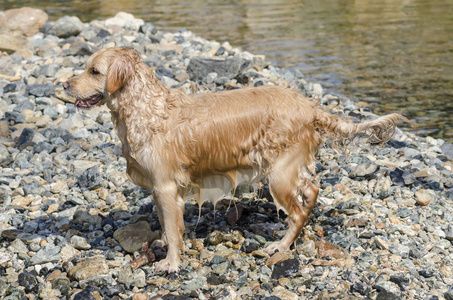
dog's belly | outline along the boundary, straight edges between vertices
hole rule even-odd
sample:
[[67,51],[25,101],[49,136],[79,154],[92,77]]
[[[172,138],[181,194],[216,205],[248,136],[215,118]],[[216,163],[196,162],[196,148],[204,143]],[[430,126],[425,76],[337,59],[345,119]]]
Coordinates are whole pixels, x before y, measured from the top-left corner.
[[244,167],[242,168],[234,169],[221,174],[215,174],[206,176],[198,180],[191,182],[190,186],[186,190],[184,196],[183,194],[185,200],[195,199],[200,206],[206,201],[213,202],[215,206],[217,201],[223,199],[239,185],[242,184],[248,184],[253,187],[264,177],[258,168],[248,167]]

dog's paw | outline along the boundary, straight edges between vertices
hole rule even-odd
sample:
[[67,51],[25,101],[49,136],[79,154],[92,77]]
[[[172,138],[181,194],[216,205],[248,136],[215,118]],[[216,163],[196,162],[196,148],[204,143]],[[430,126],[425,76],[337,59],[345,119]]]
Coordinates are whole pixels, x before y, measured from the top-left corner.
[[273,243],[264,249],[264,250],[267,254],[272,255],[276,252],[283,252],[287,250],[289,248],[287,247],[286,247],[279,242],[275,242]]
[[155,264],[155,271],[158,272],[162,272],[173,273],[178,271],[179,269],[179,262],[168,258],[166,258],[160,261]]

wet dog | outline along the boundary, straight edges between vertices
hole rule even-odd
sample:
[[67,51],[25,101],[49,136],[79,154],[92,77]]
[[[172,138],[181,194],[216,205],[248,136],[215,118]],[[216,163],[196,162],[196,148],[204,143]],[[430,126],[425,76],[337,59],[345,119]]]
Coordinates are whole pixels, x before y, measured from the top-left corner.
[[322,110],[319,105],[292,89],[272,86],[240,89],[216,93],[206,93],[190,96],[177,89],[170,89],[159,83],[153,72],[141,59],[140,55],[133,50],[114,47],[100,50],[89,58],[84,73],[62,84],[65,92],[76,99],[75,106],[85,108],[106,103],[111,111],[112,119],[122,143],[122,152],[127,161],[127,173],[132,182],[152,192],[163,231],[162,240],[169,245],[167,257],[155,265],[158,271],[176,272],[180,264],[180,250],[183,245],[182,237],[185,230],[183,218],[185,197],[194,197],[200,202],[220,200],[241,182],[253,182],[266,176],[276,207],[287,212],[289,228],[282,240],[275,242],[265,249],[269,253],[287,250],[298,237],[316,202],[319,188],[308,179],[314,172],[315,154],[324,134],[339,140],[348,140],[358,133],[366,131],[381,137],[392,130],[398,120],[405,118],[398,114],[392,114],[360,123],[354,123]]

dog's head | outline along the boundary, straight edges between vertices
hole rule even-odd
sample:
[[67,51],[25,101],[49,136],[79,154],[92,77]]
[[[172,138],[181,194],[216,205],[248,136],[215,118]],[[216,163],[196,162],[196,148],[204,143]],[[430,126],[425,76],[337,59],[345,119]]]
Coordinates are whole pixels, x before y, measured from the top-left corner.
[[110,97],[110,95],[114,93],[126,85],[131,76],[134,74],[136,65],[140,60],[140,56],[135,50],[116,47],[100,49],[90,57],[87,62],[85,71],[78,76],[64,82],[63,87],[67,94],[76,99],[75,107],[88,108],[105,103]]

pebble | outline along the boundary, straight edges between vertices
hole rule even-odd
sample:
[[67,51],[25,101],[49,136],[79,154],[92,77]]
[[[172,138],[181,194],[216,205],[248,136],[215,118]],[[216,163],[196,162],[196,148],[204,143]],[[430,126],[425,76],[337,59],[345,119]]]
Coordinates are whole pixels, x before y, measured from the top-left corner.
[[69,270],[68,275],[72,280],[85,280],[98,275],[108,274],[109,270],[106,260],[104,256],[94,256],[96,257],[82,258],[80,262]]
[[190,93],[193,82],[217,91],[254,85],[290,85],[305,95],[318,97],[336,113],[359,115],[367,104],[353,102],[345,96],[332,95],[318,83],[306,81],[298,72],[280,69],[265,61],[265,57],[246,52],[229,44],[206,40],[186,30],[166,32],[128,13],[120,12],[113,18],[83,23],[78,17],[66,16],[51,22],[44,11],[25,8],[0,13],[0,18],[21,16],[16,25],[22,36],[11,39],[9,20],[0,29],[22,56],[13,55],[15,49],[6,49],[0,56],[0,66],[8,65],[17,75],[0,79],[0,220],[0,298],[11,299],[155,299],[161,297],[180,299],[300,299],[304,298],[439,299],[453,299],[452,243],[453,239],[453,173],[453,145],[442,140],[421,137],[402,132],[380,148],[363,144],[349,146],[350,156],[342,161],[329,146],[320,148],[316,180],[322,186],[319,199],[300,238],[292,251],[278,252],[270,256],[263,249],[286,233],[286,216],[268,199],[243,197],[234,207],[217,203],[216,210],[209,204],[202,207],[200,216],[197,204],[186,203],[186,249],[181,253],[182,264],[178,274],[155,274],[151,262],[132,272],[129,263],[147,242],[159,261],[165,254],[165,248],[151,248],[158,244],[161,230],[150,192],[131,184],[125,174],[126,162],[121,153],[121,144],[113,127],[108,109],[103,107],[87,111],[75,109],[73,99],[66,96],[61,86],[64,81],[80,73],[89,55],[110,44],[136,48],[166,86],[180,88]]
[[132,253],[141,249],[142,247],[143,243],[147,242],[151,243],[159,237],[159,233],[151,231],[150,227],[147,221],[140,221],[140,222],[122,227],[115,231],[113,236],[118,242],[125,251]]
[[416,192],[415,193],[415,198],[418,205],[424,206],[428,205],[431,201],[432,200],[432,196],[424,189],[421,189]]

